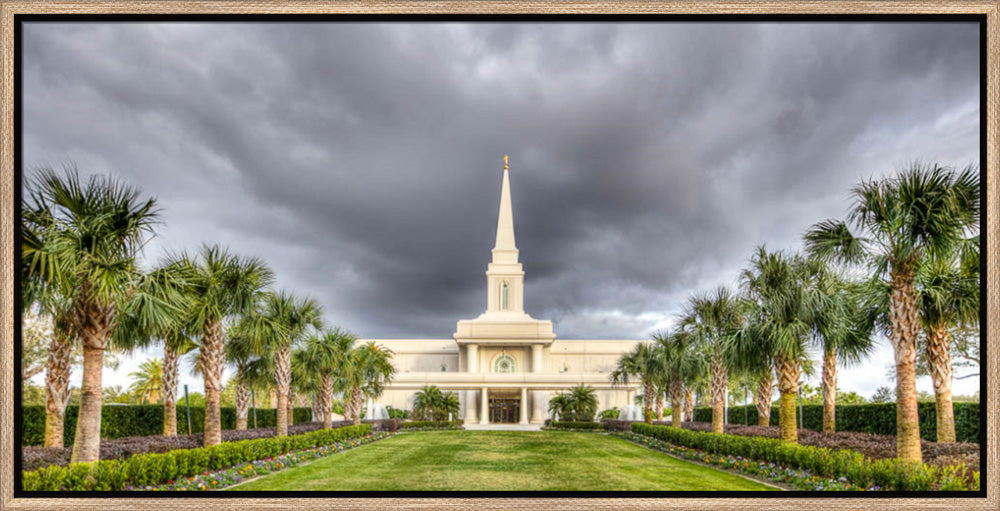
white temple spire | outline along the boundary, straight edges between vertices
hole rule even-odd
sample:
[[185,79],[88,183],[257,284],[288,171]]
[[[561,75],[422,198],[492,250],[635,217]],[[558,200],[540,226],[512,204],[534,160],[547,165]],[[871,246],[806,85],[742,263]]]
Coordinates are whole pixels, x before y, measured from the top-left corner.
[[504,167],[500,202],[497,227],[496,238],[494,250],[516,250],[512,213],[512,209],[510,193],[508,162],[508,156],[504,155]]

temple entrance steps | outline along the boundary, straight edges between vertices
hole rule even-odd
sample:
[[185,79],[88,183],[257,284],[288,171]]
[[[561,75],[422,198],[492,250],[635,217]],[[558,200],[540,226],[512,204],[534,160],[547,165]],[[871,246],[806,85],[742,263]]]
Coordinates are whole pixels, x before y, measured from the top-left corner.
[[463,427],[467,430],[473,430],[482,431],[486,430],[495,431],[540,431],[543,424],[528,424],[524,425],[518,424],[472,424],[466,423]]

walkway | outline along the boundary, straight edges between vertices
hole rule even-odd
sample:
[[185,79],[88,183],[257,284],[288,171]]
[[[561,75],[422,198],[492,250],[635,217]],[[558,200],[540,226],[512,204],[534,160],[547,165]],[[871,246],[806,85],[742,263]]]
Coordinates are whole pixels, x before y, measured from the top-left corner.
[[517,424],[465,424],[464,427],[467,430],[488,431],[540,431],[543,424],[529,424],[525,425]]

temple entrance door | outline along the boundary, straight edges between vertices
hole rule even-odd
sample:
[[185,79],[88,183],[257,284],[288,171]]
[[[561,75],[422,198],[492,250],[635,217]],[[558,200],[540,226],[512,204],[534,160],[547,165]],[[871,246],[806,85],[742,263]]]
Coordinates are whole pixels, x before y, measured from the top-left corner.
[[489,398],[489,423],[508,423],[513,424],[519,422],[520,402],[520,398]]

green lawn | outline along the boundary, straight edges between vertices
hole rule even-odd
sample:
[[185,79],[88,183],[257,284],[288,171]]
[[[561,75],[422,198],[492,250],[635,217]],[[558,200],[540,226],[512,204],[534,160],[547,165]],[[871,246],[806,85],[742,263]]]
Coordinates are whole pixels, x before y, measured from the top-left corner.
[[681,460],[611,437],[589,433],[553,432],[431,431],[406,433],[270,475],[232,488],[236,490],[345,490],[371,491],[416,490],[576,490],[580,491],[665,490],[771,490],[775,489],[735,475]]

